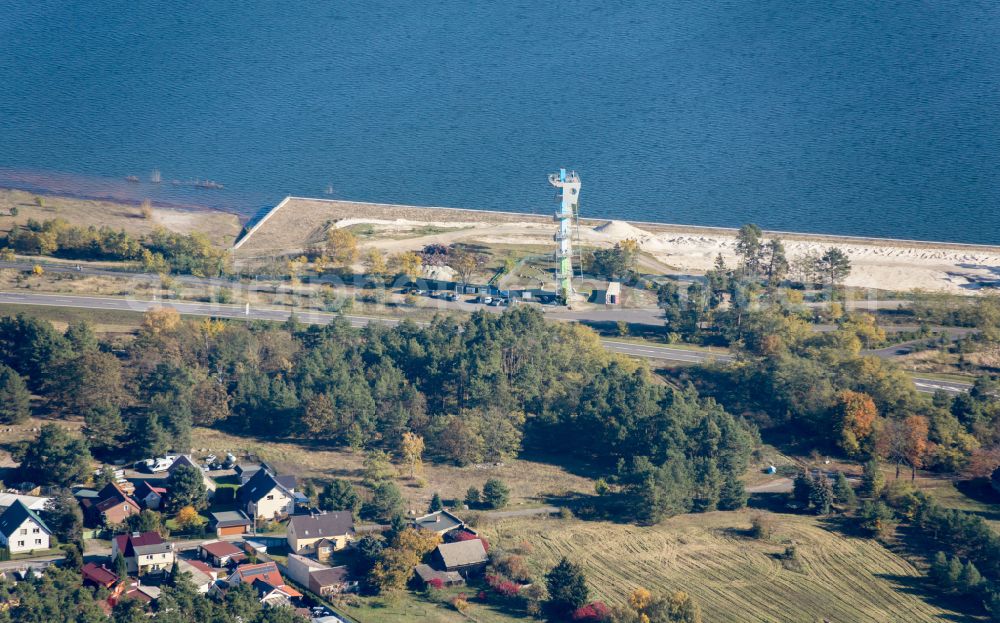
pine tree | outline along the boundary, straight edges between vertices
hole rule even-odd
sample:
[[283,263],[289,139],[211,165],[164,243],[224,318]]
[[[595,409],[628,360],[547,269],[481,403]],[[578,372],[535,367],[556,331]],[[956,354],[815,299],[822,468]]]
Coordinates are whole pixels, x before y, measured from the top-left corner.
[[945,577],[945,588],[952,590],[959,588],[959,582],[964,568],[958,556],[957,555],[952,557],[949,561]]
[[948,572],[948,559],[943,551],[938,551],[933,560],[929,572],[930,576],[938,586],[943,588],[947,586]]
[[737,510],[746,506],[748,497],[744,484],[739,478],[733,475],[728,475],[723,482],[719,495],[719,500],[718,507],[722,510]]
[[560,619],[567,618],[572,612],[586,603],[589,596],[589,592],[582,569],[564,558],[545,575],[549,597],[546,606],[553,618]]
[[813,480],[809,496],[809,500],[816,514],[822,515],[829,514],[834,498],[834,494],[833,489],[829,480],[825,474],[821,474],[818,478]]
[[429,505],[428,512],[432,513],[443,510],[443,504],[439,493],[435,492]]
[[885,485],[885,480],[878,463],[874,458],[864,464],[860,492],[862,496],[872,498],[879,497]]
[[124,428],[119,408],[113,405],[96,405],[84,411],[84,432],[92,448],[100,452],[106,452],[119,448],[118,437]]
[[853,508],[856,504],[856,496],[852,487],[843,472],[838,472],[837,478],[835,482],[833,490],[836,502],[848,508]]
[[804,508],[809,508],[811,494],[813,486],[811,476],[805,471],[801,471],[796,476],[793,483],[792,498],[797,504]]
[[489,478],[483,486],[482,497],[483,502],[489,509],[498,509],[506,506],[509,498],[509,488],[502,480],[495,478]]
[[30,394],[22,377],[13,369],[5,365],[0,364],[0,423],[7,424],[17,424],[27,419],[30,414]]
[[465,504],[471,509],[477,507],[481,502],[481,498],[479,489],[475,487],[469,487],[466,493],[464,500]]
[[958,580],[958,584],[960,591],[966,594],[973,594],[978,591],[983,581],[981,574],[972,562],[968,561],[963,568]]
[[169,440],[155,412],[149,411],[142,415],[136,416],[130,421],[130,440],[134,446],[136,453],[142,456],[153,457],[164,454],[168,450]]
[[114,566],[115,572],[120,581],[124,581],[128,574],[127,568],[127,564],[124,557],[121,552],[118,552],[114,559]]

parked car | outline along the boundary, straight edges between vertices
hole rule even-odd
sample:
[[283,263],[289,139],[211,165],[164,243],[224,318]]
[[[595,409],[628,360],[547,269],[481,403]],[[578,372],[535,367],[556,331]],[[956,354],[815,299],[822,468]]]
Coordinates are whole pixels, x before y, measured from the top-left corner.
[[149,468],[150,473],[161,473],[169,470],[174,461],[166,457],[160,458],[154,460],[153,464]]
[[204,458],[204,464],[210,466],[217,461],[217,456],[213,454],[212,454]]
[[455,293],[448,293],[445,298],[449,301],[453,302],[458,300],[458,295]]

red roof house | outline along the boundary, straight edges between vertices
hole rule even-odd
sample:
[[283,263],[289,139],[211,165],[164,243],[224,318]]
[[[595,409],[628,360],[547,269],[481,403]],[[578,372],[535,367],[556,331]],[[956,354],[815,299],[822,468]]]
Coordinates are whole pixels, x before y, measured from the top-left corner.
[[84,583],[102,587],[109,589],[119,582],[119,578],[115,573],[103,566],[90,562],[83,566],[81,571]]

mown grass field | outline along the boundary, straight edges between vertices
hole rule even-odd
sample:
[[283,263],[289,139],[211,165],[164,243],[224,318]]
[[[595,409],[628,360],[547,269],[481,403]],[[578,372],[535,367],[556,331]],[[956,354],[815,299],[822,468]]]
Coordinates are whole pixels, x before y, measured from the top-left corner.
[[[638,585],[656,591],[686,590],[701,604],[705,622],[803,622],[824,621],[876,622],[966,620],[923,599],[924,581],[914,566],[873,540],[847,537],[825,528],[817,517],[774,515],[778,528],[772,543],[755,540],[748,536],[752,511],[679,516],[652,527],[551,519],[510,519],[482,528],[494,546],[512,548],[526,540],[535,546],[530,562],[540,573],[565,556],[585,567],[593,598],[620,605]],[[795,543],[801,563],[800,571],[786,569],[779,556],[790,541]]]
[[[342,611],[361,623],[406,623],[418,621],[422,623],[468,623],[472,621],[479,623],[506,623],[535,620],[505,613],[491,605],[472,601],[464,614],[457,612],[448,602],[436,603],[418,594],[406,592],[386,597],[360,598],[354,601],[354,605],[342,607]],[[470,590],[457,587],[443,590],[448,597],[464,592],[470,595]]]

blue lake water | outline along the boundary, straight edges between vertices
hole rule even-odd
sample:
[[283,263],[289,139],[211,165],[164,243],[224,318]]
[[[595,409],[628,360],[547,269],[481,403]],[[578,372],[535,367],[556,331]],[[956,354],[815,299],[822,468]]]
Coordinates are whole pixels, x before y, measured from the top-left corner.
[[[623,2],[619,0],[359,2],[85,2],[0,0],[0,184],[227,208],[249,217],[289,194],[320,196],[332,185],[335,198],[546,213],[556,208],[545,175],[561,166],[576,168],[583,178],[581,210],[587,216],[735,227],[749,220],[774,229],[1000,244],[1000,2],[967,0],[848,2],[805,0]],[[214,179],[226,188],[211,190],[189,185],[196,179]],[[153,168],[163,172],[159,186],[147,182]]]

